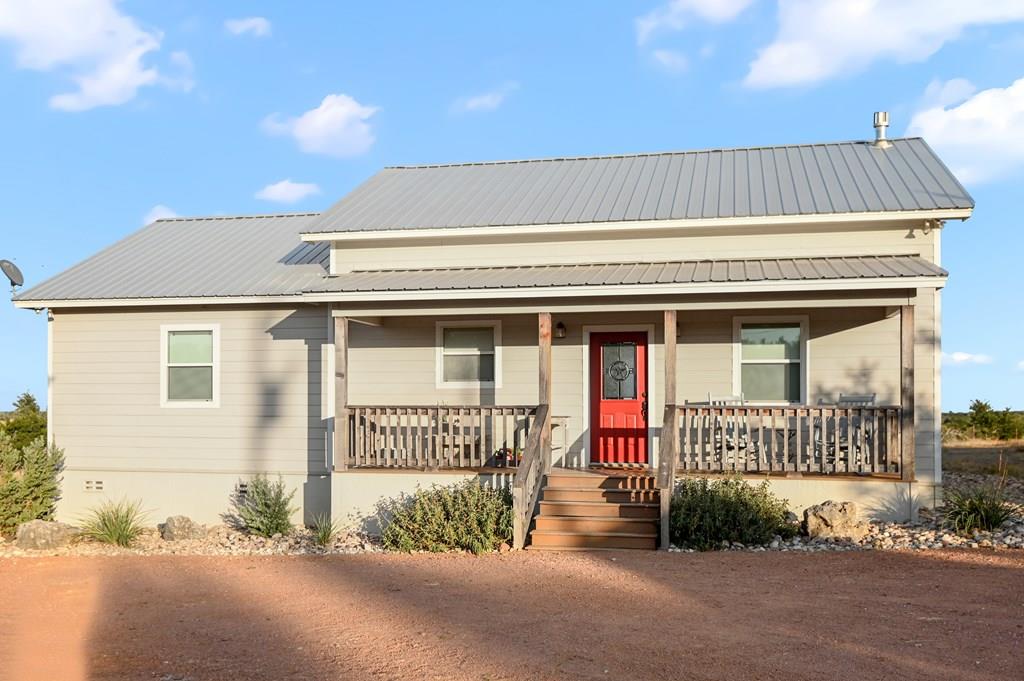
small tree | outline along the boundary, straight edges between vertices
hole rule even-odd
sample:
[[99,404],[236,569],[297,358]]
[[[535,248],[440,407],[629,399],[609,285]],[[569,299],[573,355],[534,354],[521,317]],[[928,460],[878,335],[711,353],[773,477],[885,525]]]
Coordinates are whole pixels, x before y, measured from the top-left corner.
[[989,402],[976,399],[971,402],[969,409],[969,422],[972,428],[975,430],[976,436],[987,437],[991,436],[997,419],[997,415]]
[[39,413],[41,410],[37,400],[31,393],[26,391],[19,396],[14,403],[15,413]]
[[23,450],[40,437],[45,440],[47,429],[47,415],[41,411],[35,397],[26,391],[20,395],[14,403],[14,412],[7,420],[0,424],[0,431],[6,432],[11,439],[11,446],[18,451]]
[[62,450],[52,447],[47,447],[43,438],[38,438],[23,449],[14,448],[12,437],[0,430],[0,534],[11,535],[20,523],[36,519],[48,520],[52,518],[59,495],[60,476],[64,460]]

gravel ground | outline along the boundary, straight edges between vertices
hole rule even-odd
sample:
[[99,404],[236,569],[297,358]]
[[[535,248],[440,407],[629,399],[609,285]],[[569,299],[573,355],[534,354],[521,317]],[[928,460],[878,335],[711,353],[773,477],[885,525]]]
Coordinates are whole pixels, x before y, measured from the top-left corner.
[[259,555],[306,555],[345,554],[380,551],[379,540],[354,532],[342,532],[326,547],[317,546],[310,531],[304,528],[298,528],[291,535],[266,538],[251,535],[223,526],[211,526],[203,538],[166,541],[161,538],[156,528],[147,529],[132,547],[127,548],[90,541],[77,541],[63,547],[46,550],[21,550],[11,541],[6,542],[0,537],[0,559],[11,558],[51,556],[187,555],[208,556]]
[[[162,540],[155,529],[148,530],[131,549],[84,541],[76,542],[68,546],[46,551],[22,550],[0,538],[0,559],[63,555],[198,555],[202,556],[346,554],[381,551],[378,540],[355,532],[340,532],[328,548],[317,546],[308,530],[299,528],[292,535],[267,539],[248,535],[225,526],[210,527],[204,538],[169,542]],[[999,548],[1024,549],[1024,481],[1011,478],[1006,481],[1005,493],[1008,500],[1016,506],[1017,516],[1001,528],[992,532],[978,532],[970,536],[959,536],[944,528],[939,514],[925,509],[916,523],[871,523],[869,534],[859,542],[812,540],[800,536],[785,542],[780,536],[765,546],[747,546],[736,544],[721,548],[733,551],[766,552],[770,551],[793,552],[856,551],[869,550],[929,550],[949,548]],[[947,473],[945,482],[948,488],[965,488],[993,483],[997,478],[989,475],[958,473]],[[673,552],[691,552],[673,547]]]
[[817,554],[722,552],[680,556],[651,552],[560,553],[517,552],[485,556],[364,554],[341,556],[263,556],[249,557],[113,556],[32,558],[0,563],[0,679],[82,680],[415,679],[474,680],[579,679],[901,679],[959,681],[1024,678],[1024,552],[967,551],[821,553]]

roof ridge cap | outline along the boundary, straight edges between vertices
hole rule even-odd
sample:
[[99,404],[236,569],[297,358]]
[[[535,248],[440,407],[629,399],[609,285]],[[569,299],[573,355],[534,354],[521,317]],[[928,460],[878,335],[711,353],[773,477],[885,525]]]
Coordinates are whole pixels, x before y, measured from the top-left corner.
[[310,217],[322,215],[320,212],[296,212],[292,213],[243,214],[215,215],[187,216],[180,216],[160,218],[148,224],[154,224],[160,222],[179,222],[202,221],[227,220],[252,219],[269,219],[299,217]]
[[[800,148],[856,144],[872,144],[872,140],[841,140],[837,141],[785,144],[702,148],[660,151],[578,156],[559,156],[496,160],[441,163],[407,164],[387,165],[382,170],[407,170],[475,166],[508,165],[532,163],[576,161],[663,156],[708,153]],[[889,142],[923,139],[919,136],[889,138]]]

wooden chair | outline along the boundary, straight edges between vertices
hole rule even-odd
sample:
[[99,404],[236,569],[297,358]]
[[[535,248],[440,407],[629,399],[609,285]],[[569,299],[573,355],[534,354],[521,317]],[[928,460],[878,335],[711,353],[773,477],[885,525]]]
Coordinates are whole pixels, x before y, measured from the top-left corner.
[[[738,422],[734,423],[732,432],[729,432],[724,420],[720,422],[717,418],[709,417],[713,419],[708,425],[713,435],[713,440],[715,447],[715,453],[721,461],[724,452],[724,463],[730,462],[741,451],[758,456],[757,447],[751,446],[747,435],[738,432],[740,427]],[[715,396],[709,392],[707,399],[707,404],[714,407],[745,406],[744,394],[734,395]]]
[[[852,415],[847,421],[845,431],[842,427],[842,417],[836,416],[832,425],[837,435],[835,441],[826,443],[823,436],[826,424],[816,417],[813,425],[814,435],[815,457],[826,456],[826,462],[838,468],[839,455],[845,455],[848,472],[856,465],[860,465],[865,443],[860,441],[858,424]],[[873,407],[876,403],[876,393],[847,394],[841,392],[835,406],[844,409],[855,409],[861,407]],[[865,441],[871,441],[875,435],[871,430],[865,430]]]

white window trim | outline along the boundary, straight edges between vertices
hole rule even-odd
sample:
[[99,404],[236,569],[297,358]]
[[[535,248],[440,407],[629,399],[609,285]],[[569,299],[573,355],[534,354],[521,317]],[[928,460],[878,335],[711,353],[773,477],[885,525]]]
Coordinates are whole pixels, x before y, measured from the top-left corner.
[[[807,315],[764,315],[760,316],[733,316],[733,392],[737,395],[742,395],[742,365],[741,330],[744,324],[778,323],[783,324],[800,324],[800,397],[797,402],[783,401],[750,401],[754,404],[775,405],[806,404],[808,399],[809,391],[808,381],[810,356],[809,351],[809,319]],[[791,363],[795,360],[747,360],[747,363],[759,363],[772,364]]]
[[[435,363],[436,367],[435,384],[438,389],[480,388],[502,388],[502,329],[500,320],[459,320],[457,321],[438,321],[435,325]],[[494,381],[445,381],[443,372],[444,354],[443,338],[445,328],[466,328],[474,328],[490,327],[493,331],[494,345]]]
[[[220,324],[201,323],[189,324],[176,324],[160,325],[160,406],[167,408],[218,408],[220,404]],[[208,331],[212,333],[213,362],[212,391],[212,400],[169,400],[167,395],[168,387],[168,358],[169,334],[173,331]]]

